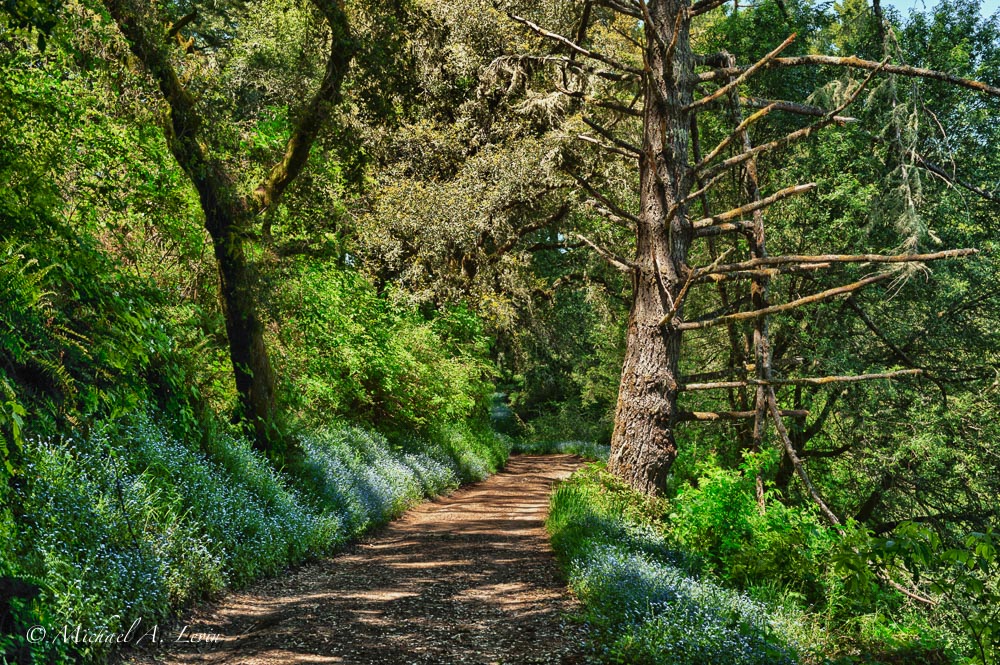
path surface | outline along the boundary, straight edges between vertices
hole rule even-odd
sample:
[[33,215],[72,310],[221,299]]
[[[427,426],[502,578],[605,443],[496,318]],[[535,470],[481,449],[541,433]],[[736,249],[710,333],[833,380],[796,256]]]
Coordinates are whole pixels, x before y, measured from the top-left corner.
[[218,641],[195,644],[175,642],[177,630],[157,650],[138,656],[134,663],[239,663],[243,664],[352,663],[356,664],[449,663],[582,663],[579,629],[564,623],[561,615],[576,608],[561,579],[543,527],[553,483],[580,466],[576,457],[564,456],[513,456],[504,472],[443,498],[425,503],[343,553],[297,569],[206,606],[186,620],[188,635],[216,634]]

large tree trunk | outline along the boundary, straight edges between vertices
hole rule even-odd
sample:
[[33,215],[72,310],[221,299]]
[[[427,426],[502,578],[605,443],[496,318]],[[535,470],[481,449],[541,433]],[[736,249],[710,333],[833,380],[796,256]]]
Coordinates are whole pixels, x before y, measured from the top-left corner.
[[677,17],[686,7],[679,0],[652,0],[645,25],[647,70],[644,83],[643,145],[640,160],[640,213],[637,228],[633,302],[629,317],[626,355],[619,391],[609,470],[641,492],[655,493],[662,489],[677,452],[672,426],[677,413],[678,365],[681,332],[662,320],[668,315],[680,316],[680,308],[674,309],[687,275],[686,257],[693,234],[686,204],[679,204],[689,189],[691,173],[688,156],[690,125],[688,107],[692,100],[693,56],[690,49],[688,16]]

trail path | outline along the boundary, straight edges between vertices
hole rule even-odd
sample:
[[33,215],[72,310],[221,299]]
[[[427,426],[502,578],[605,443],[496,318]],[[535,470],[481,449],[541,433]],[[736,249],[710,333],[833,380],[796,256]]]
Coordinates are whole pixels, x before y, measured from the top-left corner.
[[227,663],[254,664],[341,663],[364,664],[539,663],[568,664],[581,662],[579,629],[564,623],[561,615],[575,608],[558,571],[543,525],[553,484],[580,466],[576,457],[560,456],[513,456],[504,472],[443,498],[424,503],[341,554],[302,567],[206,606],[187,619],[187,635],[216,634],[218,641],[199,643],[176,642],[177,630],[166,636],[165,643],[146,654],[134,654],[134,663]]

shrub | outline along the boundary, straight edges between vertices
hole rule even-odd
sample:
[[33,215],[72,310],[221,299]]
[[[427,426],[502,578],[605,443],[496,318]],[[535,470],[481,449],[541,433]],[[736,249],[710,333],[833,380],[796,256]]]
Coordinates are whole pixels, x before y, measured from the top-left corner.
[[328,263],[304,262],[289,266],[274,299],[272,317],[283,322],[279,335],[280,376],[286,380],[285,399],[305,420],[324,422],[335,416],[369,424],[384,432],[399,436],[414,432],[424,437],[469,418],[486,418],[491,385],[486,381],[490,372],[486,357],[488,342],[477,317],[464,307],[449,308],[428,318],[377,293],[371,283],[357,272]]
[[593,631],[595,647],[602,659],[633,664],[658,663],[674,665],[720,663],[775,664],[796,662],[795,648],[786,637],[785,619],[769,607],[742,594],[695,576],[696,561],[670,548],[658,517],[665,505],[629,491],[595,464],[576,474],[555,491],[548,523],[554,548],[568,572],[571,585],[585,606],[584,616]]

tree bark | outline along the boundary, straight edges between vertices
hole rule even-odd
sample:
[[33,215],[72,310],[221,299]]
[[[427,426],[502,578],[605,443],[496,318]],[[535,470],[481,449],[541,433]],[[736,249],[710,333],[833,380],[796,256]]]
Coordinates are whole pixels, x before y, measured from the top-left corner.
[[642,155],[639,159],[640,175],[640,209],[633,274],[633,299],[628,322],[626,356],[622,372],[608,469],[637,490],[651,494],[662,491],[670,468],[678,453],[672,430],[677,413],[678,377],[681,334],[672,324],[660,325],[664,316],[674,308],[679,316],[681,307],[673,308],[687,275],[686,257],[693,233],[685,200],[692,171],[688,155],[690,132],[689,107],[692,102],[694,62],[689,39],[689,20],[683,2],[676,0],[652,0],[643,26],[646,32]]

